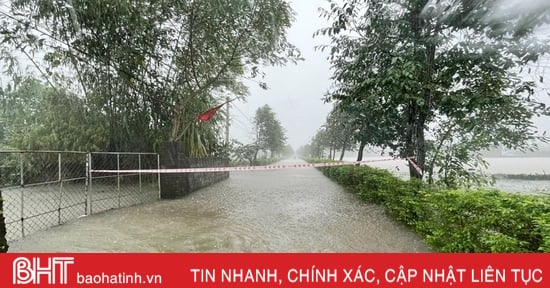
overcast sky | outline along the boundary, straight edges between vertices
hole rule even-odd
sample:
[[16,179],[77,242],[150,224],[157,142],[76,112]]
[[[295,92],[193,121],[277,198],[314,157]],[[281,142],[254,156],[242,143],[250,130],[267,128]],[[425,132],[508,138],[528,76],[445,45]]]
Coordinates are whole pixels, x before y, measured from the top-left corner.
[[320,0],[295,0],[290,3],[296,14],[296,19],[287,35],[289,41],[298,47],[305,59],[297,64],[290,64],[280,67],[268,67],[262,70],[267,74],[262,81],[266,82],[269,88],[268,90],[261,89],[256,82],[245,81],[251,90],[246,102],[236,101],[232,103],[231,108],[232,125],[230,132],[230,137],[245,143],[253,142],[252,131],[252,123],[256,109],[266,104],[271,107],[285,129],[289,144],[295,149],[309,142],[317,130],[323,124],[328,113],[333,105],[323,103],[322,98],[329,87],[331,74],[329,62],[326,58],[329,54],[314,50],[316,45],[328,42],[327,38],[312,37],[313,33],[319,28],[327,26],[327,22],[319,17],[318,7],[326,5],[326,1]]

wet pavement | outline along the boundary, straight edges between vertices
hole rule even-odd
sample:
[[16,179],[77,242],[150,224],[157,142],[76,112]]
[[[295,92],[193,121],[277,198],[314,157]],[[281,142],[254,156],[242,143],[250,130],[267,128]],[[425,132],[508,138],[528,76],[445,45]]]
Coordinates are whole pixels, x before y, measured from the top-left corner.
[[[112,210],[81,218],[45,231],[37,232],[20,240],[10,243],[10,252],[203,252],[207,251],[238,252],[423,252],[429,250],[423,241],[406,227],[389,219],[385,214],[382,207],[365,203],[324,176],[314,168],[266,171],[233,172],[229,179],[195,192],[183,198],[175,200],[163,200],[131,207]],[[287,160],[286,165],[301,160]]]

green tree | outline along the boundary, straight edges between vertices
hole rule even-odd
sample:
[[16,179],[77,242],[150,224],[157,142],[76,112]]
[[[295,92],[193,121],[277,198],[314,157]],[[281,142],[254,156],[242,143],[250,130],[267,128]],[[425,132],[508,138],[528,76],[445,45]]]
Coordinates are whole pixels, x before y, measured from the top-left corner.
[[[291,24],[292,12],[288,4],[281,0],[253,1],[244,0],[228,1],[207,0],[203,1],[151,1],[147,0],[129,1],[24,1],[12,1],[10,13],[0,12],[0,35],[5,61],[13,63],[14,55],[24,55],[53,87],[63,86],[84,96],[91,109],[103,112],[109,123],[109,150],[150,150],[161,141],[183,141],[188,154],[196,156],[212,153],[213,147],[217,147],[217,125],[213,123],[196,123],[195,116],[213,106],[217,101],[216,94],[224,90],[241,95],[245,90],[239,79],[258,76],[260,65],[281,64],[300,59],[297,49],[286,40],[285,31]],[[36,59],[33,55],[44,55],[44,59]]]
[[[332,159],[335,159],[336,150],[340,148],[340,153],[339,160],[342,162],[345,152],[353,150],[356,141],[361,139],[362,134],[359,132],[363,126],[358,124],[354,114],[349,112],[350,110],[346,106],[339,103],[335,105],[327,117],[324,127],[326,128],[328,135],[332,153]],[[358,119],[362,119],[360,116]]]
[[290,144],[287,144],[283,149],[282,153],[283,157],[288,158],[293,157],[295,154],[295,152],[293,148]]
[[256,113],[254,119],[255,133],[256,137],[255,142],[256,152],[253,160],[256,161],[258,153],[261,150],[266,152],[269,151],[271,158],[283,151],[287,139],[284,130],[272,109],[268,105],[264,105],[256,110]]
[[[532,96],[534,83],[518,78],[518,69],[535,60],[548,49],[547,42],[531,37],[535,28],[543,23],[550,7],[543,5],[539,9],[527,11],[523,14],[509,13],[498,15],[494,12],[497,1],[456,1],[398,0],[392,1],[368,0],[349,0],[340,5],[337,1],[330,1],[330,9],[322,14],[333,22],[330,27],[319,30],[317,34],[328,34],[332,40],[330,59],[335,68],[335,89],[329,92],[329,98],[355,110],[357,118],[365,117],[368,126],[366,144],[389,147],[400,157],[413,159],[423,171],[432,171],[438,163],[437,171],[444,177],[460,170],[459,174],[467,173],[467,164],[476,159],[476,150],[496,145],[503,145],[510,148],[528,148],[538,135],[532,124],[532,117],[548,113],[546,107]],[[429,128],[437,143],[431,149],[426,134]],[[410,176],[420,178],[425,176],[410,166]],[[442,165],[449,156],[460,165]],[[448,143],[462,143],[460,149]],[[456,180],[448,177],[448,185]]]
[[[321,159],[326,157],[325,154],[326,150],[331,148],[331,143],[330,138],[326,129],[326,127],[321,127],[312,138],[310,144],[310,157],[318,158]],[[329,152],[328,158],[333,157]]]
[[4,105],[0,109],[0,120],[3,137],[0,137],[0,144],[15,148],[31,150],[57,150],[80,151],[95,151],[105,149],[107,144],[107,129],[101,113],[97,113],[87,107],[84,101],[75,95],[64,91],[55,90],[41,83],[37,79],[28,78],[17,84],[15,90],[6,92],[0,97]]
[[303,158],[306,157],[312,157],[312,152],[311,143],[309,143],[299,147],[296,151],[296,155],[297,155]]
[[255,163],[255,159],[258,150],[255,144],[243,144],[237,141],[233,141],[236,143],[233,146],[232,152],[233,160],[237,162],[237,164],[239,164],[244,161],[247,161],[249,165],[253,165]]

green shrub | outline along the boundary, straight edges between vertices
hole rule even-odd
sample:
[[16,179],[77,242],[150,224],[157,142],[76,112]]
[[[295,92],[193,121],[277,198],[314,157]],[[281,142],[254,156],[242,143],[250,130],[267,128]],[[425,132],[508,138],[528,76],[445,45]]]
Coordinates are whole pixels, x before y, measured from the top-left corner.
[[428,186],[420,181],[405,181],[393,176],[389,171],[365,166],[340,166],[336,167],[326,167],[319,169],[326,175],[366,201],[383,205],[387,213],[396,220],[408,225],[420,234],[434,250],[443,252],[550,252],[550,197],[539,195],[524,195],[507,193],[495,190],[480,189],[476,190],[446,190]]
[[550,213],[545,213],[536,218],[535,221],[537,228],[540,232],[542,236],[542,241],[540,246],[539,249],[540,252],[550,252]]
[[425,215],[423,222],[418,225],[417,230],[426,236],[426,241],[439,251],[452,252],[514,252],[540,251],[544,241],[544,237],[539,219],[550,210],[550,205],[543,197],[513,194],[505,193],[493,190],[439,190],[425,195],[424,207]]
[[416,179],[408,181],[404,181],[397,179],[398,180],[397,184],[393,186],[393,189],[388,189],[388,194],[384,203],[387,213],[392,216],[398,221],[402,222],[412,227],[416,227],[417,223],[422,219],[424,214],[422,202],[428,190],[425,188],[422,182]]

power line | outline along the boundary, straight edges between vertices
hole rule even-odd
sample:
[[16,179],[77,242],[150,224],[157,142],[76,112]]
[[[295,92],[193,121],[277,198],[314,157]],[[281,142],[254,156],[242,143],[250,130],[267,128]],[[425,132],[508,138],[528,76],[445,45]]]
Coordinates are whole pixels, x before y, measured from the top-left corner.
[[254,126],[254,121],[253,121],[239,108],[235,105],[232,107],[235,107],[238,112],[253,126]]
[[253,134],[251,127],[249,127],[243,122],[239,119],[238,118],[234,118],[231,120],[235,120],[238,127],[239,125],[242,131],[246,131],[250,133],[251,134]]

